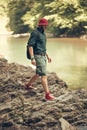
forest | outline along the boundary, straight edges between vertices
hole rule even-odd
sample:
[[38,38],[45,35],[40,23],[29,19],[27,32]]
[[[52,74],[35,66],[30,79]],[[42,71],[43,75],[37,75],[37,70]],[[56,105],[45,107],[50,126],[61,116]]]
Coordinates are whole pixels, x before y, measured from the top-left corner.
[[42,17],[44,17],[49,21],[49,25],[47,29],[47,32],[52,33],[54,37],[67,36],[80,36],[86,34],[87,34],[87,0],[1,0],[0,3],[0,15],[4,16],[4,15],[8,17],[9,19],[9,21],[7,25],[7,28],[10,28],[11,32],[12,30],[14,34],[18,34],[30,32],[37,26],[38,19]]

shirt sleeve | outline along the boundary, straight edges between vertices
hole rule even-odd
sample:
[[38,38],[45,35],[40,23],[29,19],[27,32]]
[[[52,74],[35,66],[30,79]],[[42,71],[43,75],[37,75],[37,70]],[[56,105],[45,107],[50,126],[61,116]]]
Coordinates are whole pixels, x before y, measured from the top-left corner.
[[37,37],[36,33],[33,31],[30,36],[29,40],[28,41],[28,46],[30,46],[34,47],[36,43]]

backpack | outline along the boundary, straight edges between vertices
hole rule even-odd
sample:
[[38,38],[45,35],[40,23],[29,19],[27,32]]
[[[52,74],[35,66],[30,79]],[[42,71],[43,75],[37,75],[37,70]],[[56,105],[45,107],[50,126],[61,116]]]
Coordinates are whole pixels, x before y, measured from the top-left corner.
[[28,45],[27,44],[26,53],[27,59],[29,59],[30,61],[31,58]]
[[[26,51],[26,56],[29,61],[31,58],[29,50],[28,44],[27,42]],[[38,30],[35,30],[36,35],[39,37],[40,35]]]

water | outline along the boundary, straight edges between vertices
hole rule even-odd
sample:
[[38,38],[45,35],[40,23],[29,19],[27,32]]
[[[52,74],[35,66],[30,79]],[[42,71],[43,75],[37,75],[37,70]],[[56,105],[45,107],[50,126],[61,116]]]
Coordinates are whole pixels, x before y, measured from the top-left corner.
[[[47,68],[49,72],[56,72],[58,76],[66,82],[70,88],[75,88],[73,89],[80,88],[86,88],[87,84],[87,42],[86,40],[82,40],[78,38],[51,38],[47,40],[47,51],[49,55],[52,59],[52,63],[47,65]],[[14,62],[28,66],[30,65],[30,61],[26,59],[26,45],[28,38],[29,37],[22,38],[24,37],[19,38],[11,37],[3,35],[0,35],[0,54],[3,54],[7,58],[9,62]]]

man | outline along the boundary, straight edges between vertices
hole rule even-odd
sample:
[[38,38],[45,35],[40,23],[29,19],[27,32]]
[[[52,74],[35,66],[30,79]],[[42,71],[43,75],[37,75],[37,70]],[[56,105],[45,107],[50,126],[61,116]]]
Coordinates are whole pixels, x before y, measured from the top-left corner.
[[32,85],[36,79],[40,76],[41,76],[41,82],[45,92],[45,97],[47,100],[51,100],[55,99],[54,97],[49,91],[47,79],[46,64],[48,58],[48,62],[50,63],[51,61],[51,57],[50,59],[46,51],[46,37],[44,32],[46,28],[47,24],[48,26],[48,22],[45,18],[41,18],[38,23],[38,25],[37,29],[32,32],[30,37],[28,41],[28,45],[31,58],[31,64],[35,65],[36,67],[36,73],[31,79],[27,85],[26,83],[26,88],[29,89],[33,89]]

